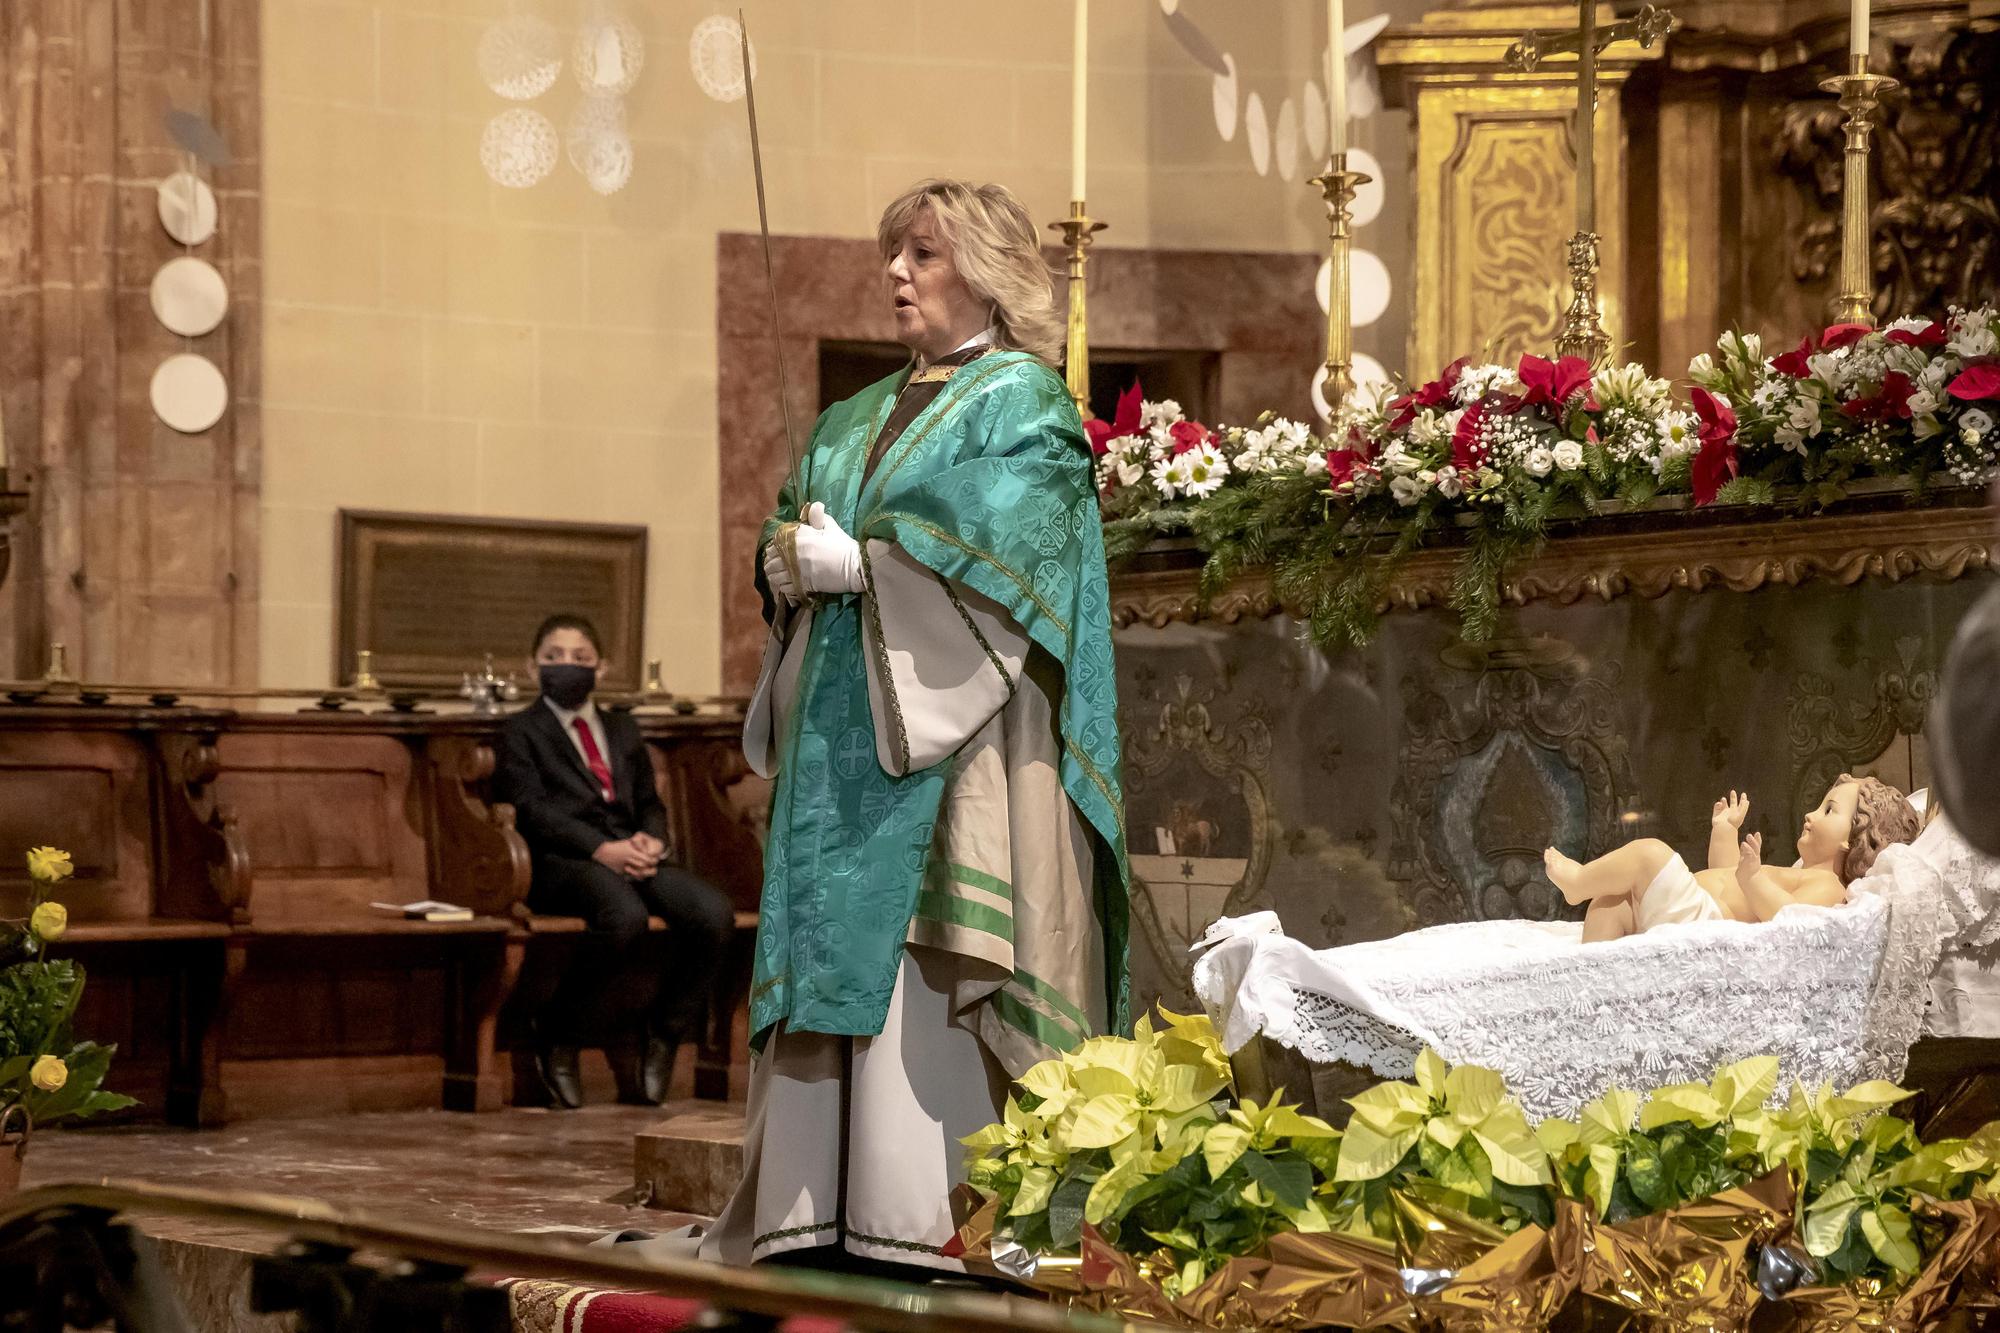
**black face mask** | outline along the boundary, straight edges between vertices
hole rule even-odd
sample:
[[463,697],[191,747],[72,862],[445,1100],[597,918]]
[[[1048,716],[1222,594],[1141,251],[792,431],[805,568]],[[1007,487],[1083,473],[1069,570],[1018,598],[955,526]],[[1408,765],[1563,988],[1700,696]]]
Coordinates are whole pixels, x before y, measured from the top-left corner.
[[571,710],[579,708],[588,700],[595,686],[597,667],[574,664],[541,664],[539,668],[540,693],[560,707]]

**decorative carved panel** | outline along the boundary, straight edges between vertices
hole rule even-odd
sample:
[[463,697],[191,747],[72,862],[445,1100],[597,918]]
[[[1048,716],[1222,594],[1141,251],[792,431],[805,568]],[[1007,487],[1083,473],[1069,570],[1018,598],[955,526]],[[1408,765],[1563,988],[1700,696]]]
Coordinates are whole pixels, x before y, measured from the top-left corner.
[[1444,168],[1452,196],[1446,271],[1463,281],[1446,283],[1445,346],[1469,350],[1492,345],[1495,359],[1511,363],[1523,353],[1552,346],[1568,291],[1565,273],[1565,242],[1574,229],[1574,169],[1569,127],[1560,117],[1471,120],[1460,116],[1461,150]]
[[[1936,27],[1886,43],[1888,59],[1875,65],[1901,85],[1884,95],[1871,155],[1871,234],[1877,318],[1979,303],[2000,289],[2000,34]],[[1844,139],[1841,110],[1822,94],[1794,101],[1783,108],[1781,132],[1770,149],[1772,163],[1799,187],[1815,214],[1798,236],[1792,266],[1797,282],[1826,290],[1837,276]]]

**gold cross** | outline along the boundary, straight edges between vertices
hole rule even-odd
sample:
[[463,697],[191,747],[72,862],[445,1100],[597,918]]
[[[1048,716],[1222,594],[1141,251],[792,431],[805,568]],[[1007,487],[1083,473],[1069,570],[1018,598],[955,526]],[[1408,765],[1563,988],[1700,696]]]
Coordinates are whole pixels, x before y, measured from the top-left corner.
[[1546,34],[1531,30],[1509,48],[1504,61],[1511,70],[1531,74],[1547,55],[1569,52],[1578,53],[1578,91],[1573,134],[1577,160],[1577,229],[1569,243],[1569,266],[1573,295],[1556,342],[1559,354],[1584,356],[1595,366],[1608,359],[1610,340],[1603,327],[1595,288],[1598,237],[1595,230],[1594,114],[1596,105],[1596,59],[1602,49],[1620,40],[1634,40],[1647,49],[1674,29],[1674,15],[1648,2],[1631,18],[1600,27],[1596,22],[1597,0],[1579,0],[1579,28],[1564,33]]

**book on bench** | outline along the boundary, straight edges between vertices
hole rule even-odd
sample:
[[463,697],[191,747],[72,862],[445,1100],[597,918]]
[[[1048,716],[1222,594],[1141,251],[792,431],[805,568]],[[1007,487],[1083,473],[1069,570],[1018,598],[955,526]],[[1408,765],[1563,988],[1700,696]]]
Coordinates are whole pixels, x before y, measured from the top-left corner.
[[468,921],[474,919],[474,912],[470,909],[439,901],[429,899],[403,904],[372,902],[371,906],[382,911],[399,914],[406,919],[433,922],[445,922]]

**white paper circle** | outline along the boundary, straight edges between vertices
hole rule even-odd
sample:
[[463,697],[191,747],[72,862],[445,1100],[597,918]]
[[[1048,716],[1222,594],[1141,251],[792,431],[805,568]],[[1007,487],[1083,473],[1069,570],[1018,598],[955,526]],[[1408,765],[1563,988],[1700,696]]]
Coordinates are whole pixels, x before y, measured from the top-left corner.
[[1391,383],[1391,378],[1386,370],[1377,359],[1365,353],[1353,352],[1352,377],[1357,389],[1372,388],[1378,389]]
[[1173,15],[1178,9],[1179,0],[1159,0],[1160,6],[1163,13],[1167,15]]
[[1244,116],[1245,131],[1253,166],[1259,176],[1268,175],[1270,164],[1271,137],[1261,97],[1254,91],[1248,95]]
[[[696,24],[690,39],[690,65],[696,81],[706,95],[719,102],[729,102],[742,98],[745,90],[742,67],[742,29],[735,19],[715,14]],[[749,48],[751,77],[755,78],[758,68],[756,48],[753,41]]]
[[1277,167],[1281,179],[1289,182],[1296,179],[1300,146],[1300,138],[1297,106],[1288,97],[1281,105],[1277,119],[1274,147]]
[[190,337],[206,335],[220,324],[228,309],[228,292],[226,282],[216,268],[203,259],[183,255],[168,261],[156,273],[150,288],[152,310],[162,325],[174,333]]
[[1391,297],[1391,282],[1389,273],[1383,261],[1371,251],[1357,248],[1351,251],[1350,267],[1351,323],[1356,329],[1373,324],[1386,312]]
[[572,69],[579,85],[587,94],[606,94],[621,95],[630,91],[636,83],[644,62],[644,43],[638,28],[622,17],[599,17],[586,22],[579,30],[571,54]]
[[1316,82],[1308,80],[1305,86],[1302,101],[1302,117],[1307,156],[1316,175],[1326,160],[1328,149],[1328,111],[1325,95]]
[[203,244],[214,235],[217,224],[217,202],[209,185],[191,172],[179,171],[164,178],[158,186],[158,216],[163,227],[178,243],[191,246]]
[[221,418],[227,406],[228,391],[225,379],[219,369],[205,357],[191,352],[170,356],[156,369],[150,384],[151,405],[157,417],[170,428],[185,434],[199,434],[213,427]]
[[1223,59],[1228,72],[1214,76],[1212,80],[1212,97],[1214,118],[1220,138],[1225,142],[1231,141],[1236,131],[1238,119],[1238,88],[1234,58],[1225,52]]
[[633,171],[634,153],[632,141],[621,133],[594,140],[576,167],[593,191],[602,195],[612,195],[629,183]]
[[1327,366],[1322,362],[1314,373],[1310,388],[1310,397],[1316,416],[1321,423],[1329,422],[1333,411],[1325,398],[1325,387],[1329,374]]
[[572,111],[564,130],[565,145],[570,163],[578,172],[587,174],[586,160],[594,147],[607,140],[627,136],[625,108],[622,98],[610,95],[588,95],[580,99]]
[[513,101],[529,101],[548,91],[559,77],[562,63],[561,37],[553,24],[534,14],[516,12],[490,24],[482,34],[475,53],[482,78],[495,94]]
[[1370,179],[1358,186],[1350,210],[1352,225],[1359,226],[1372,222],[1381,212],[1385,199],[1384,175],[1380,161],[1366,148],[1350,148],[1348,155],[1349,169],[1367,175]]
[[524,107],[514,107],[500,112],[489,121],[481,139],[480,160],[488,176],[496,183],[509,188],[528,188],[546,178],[555,166],[559,153],[559,139],[554,127],[540,111]]

